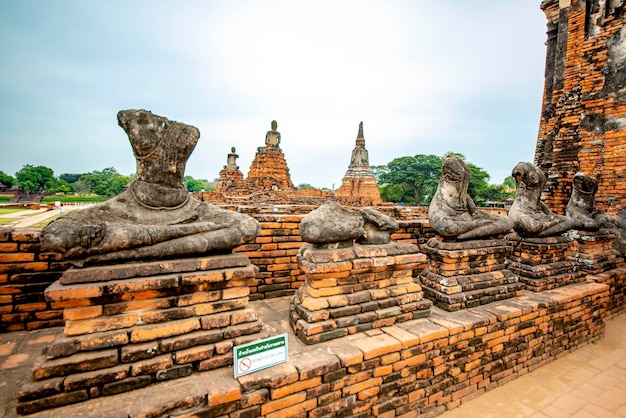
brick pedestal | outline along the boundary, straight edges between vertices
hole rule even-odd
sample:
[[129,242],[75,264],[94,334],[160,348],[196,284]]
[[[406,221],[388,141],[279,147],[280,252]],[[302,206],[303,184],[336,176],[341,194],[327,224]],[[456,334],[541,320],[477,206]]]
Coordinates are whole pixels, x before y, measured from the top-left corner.
[[59,335],[32,371],[33,382],[23,387],[19,393],[17,411],[22,414],[82,401],[91,398],[128,391],[157,382],[186,376],[195,371],[204,371],[232,364],[232,346],[261,338],[261,325],[254,310],[248,308],[249,282],[255,277],[256,269],[241,253],[210,257],[137,263],[69,270],[45,291],[46,299],[64,309],[65,326],[63,335]]
[[564,236],[541,238],[523,238],[516,234],[510,234],[506,237],[513,247],[512,251],[508,256],[508,267],[511,271],[520,276],[520,280],[524,283],[526,289],[537,292],[585,281],[585,273],[581,271],[579,263],[572,259],[576,244],[571,238]]
[[444,242],[437,238],[432,238],[424,245],[424,250],[428,257],[428,268],[422,271],[420,278],[426,297],[432,300],[438,306],[448,311],[453,311],[477,306],[521,295],[523,286],[519,281],[518,276],[505,267],[506,259],[510,247],[505,239],[474,240],[457,242]]
[[605,229],[597,231],[572,231],[567,235],[576,240],[577,245],[573,253],[573,259],[579,263],[582,270],[589,274],[597,274],[623,266],[624,260],[617,251],[613,249],[613,242],[616,236]]
[[352,247],[337,249],[314,249],[310,244],[303,249],[299,261],[302,270],[305,274],[305,282],[296,293],[292,301],[290,311],[290,321],[296,335],[307,344],[317,343],[359,332],[388,326],[401,322],[430,315],[431,302],[423,299],[422,287],[413,279],[413,271],[426,262],[425,258],[416,245],[411,244],[391,243],[383,245],[356,245]]

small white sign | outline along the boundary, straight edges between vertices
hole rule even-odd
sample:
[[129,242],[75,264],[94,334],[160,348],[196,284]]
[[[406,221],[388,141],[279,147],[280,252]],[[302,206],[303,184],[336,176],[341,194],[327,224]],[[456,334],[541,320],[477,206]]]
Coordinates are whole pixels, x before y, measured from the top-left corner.
[[276,336],[237,346],[234,347],[234,378],[289,361],[288,360],[288,348],[287,333]]

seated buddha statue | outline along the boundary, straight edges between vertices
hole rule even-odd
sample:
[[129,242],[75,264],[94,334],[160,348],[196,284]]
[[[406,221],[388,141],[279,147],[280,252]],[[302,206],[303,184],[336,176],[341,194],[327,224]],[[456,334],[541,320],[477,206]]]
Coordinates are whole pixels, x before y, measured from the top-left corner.
[[466,164],[459,158],[455,156],[445,157],[442,167],[442,173],[437,190],[429,206],[428,217],[431,228],[438,234],[445,238],[462,240],[486,238],[500,235],[511,230],[512,224],[507,218],[482,212],[478,210],[473,200],[468,196],[467,191],[472,174]]
[[559,235],[577,227],[578,221],[570,217],[555,214],[540,200],[542,191],[546,182],[546,177],[537,167],[530,163],[520,161],[513,170],[512,175],[516,181],[516,196],[507,216],[513,223],[514,230],[521,236],[532,237],[547,237]]
[[602,214],[593,210],[598,183],[595,177],[579,172],[574,175],[572,187],[572,194],[566,208],[566,215],[579,221],[579,229],[592,231],[600,229],[607,221],[606,217]]
[[265,143],[266,147],[271,148],[280,149],[281,134],[277,130],[277,121],[273,120],[271,123],[271,130],[266,133]]
[[186,163],[200,136],[199,130],[195,127],[163,118],[145,110],[123,110],[117,114],[119,124],[128,135],[137,164],[136,178],[123,193],[102,204],[69,214],[52,222],[42,231],[41,242],[45,249],[64,254],[65,259],[77,266],[155,259],[167,259],[227,252],[257,236],[260,231],[259,223],[251,217],[201,202],[190,195],[185,186],[184,173]]

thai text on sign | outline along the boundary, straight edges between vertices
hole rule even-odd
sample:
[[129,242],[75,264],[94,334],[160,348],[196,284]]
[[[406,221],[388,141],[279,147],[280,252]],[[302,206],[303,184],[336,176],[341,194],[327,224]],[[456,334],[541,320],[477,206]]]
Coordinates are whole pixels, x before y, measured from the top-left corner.
[[288,349],[287,334],[280,335],[237,346],[234,347],[234,378],[247,374],[288,361]]

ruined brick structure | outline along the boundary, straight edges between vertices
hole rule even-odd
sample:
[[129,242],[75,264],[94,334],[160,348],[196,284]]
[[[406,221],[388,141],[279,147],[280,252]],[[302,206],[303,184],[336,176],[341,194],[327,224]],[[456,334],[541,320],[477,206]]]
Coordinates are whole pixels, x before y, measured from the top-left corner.
[[359,129],[354,150],[353,149],[350,165],[342,181],[342,184],[336,192],[336,196],[341,197],[353,197],[357,196],[362,198],[364,205],[375,205],[382,202],[379,191],[376,184],[376,180],[369,165],[369,158],[367,149],[365,147],[365,141],[363,133],[363,122],[360,122]]
[[598,181],[597,209],[614,217],[623,209],[626,196],[626,56],[626,29],[624,25],[626,4],[623,0],[544,0],[541,5],[547,17],[548,34],[544,97],[535,158],[535,162],[549,177],[544,194],[548,206],[558,213],[563,213],[571,192],[571,185],[574,174],[580,171],[595,176]]
[[328,190],[310,189],[298,189],[293,185],[285,156],[280,147],[280,132],[276,131],[277,123],[273,120],[272,129],[266,133],[265,146],[258,147],[248,173],[245,178],[236,163],[237,156],[234,146],[228,155],[227,163],[220,172],[215,192],[196,193],[196,197],[203,201],[218,204],[230,204],[241,205],[270,202],[276,204],[320,205],[331,202],[338,202],[343,205],[368,206],[381,204],[382,200],[369,164],[368,152],[365,148],[365,141],[363,137],[363,127],[361,122],[355,148],[352,153],[351,163],[342,181],[342,186],[334,193]]
[[236,193],[237,190],[242,190],[244,183],[244,178],[242,173],[236,163],[238,156],[235,152],[235,147],[232,147],[227,159],[227,163],[220,172],[216,188],[216,192],[220,194],[225,194]]

